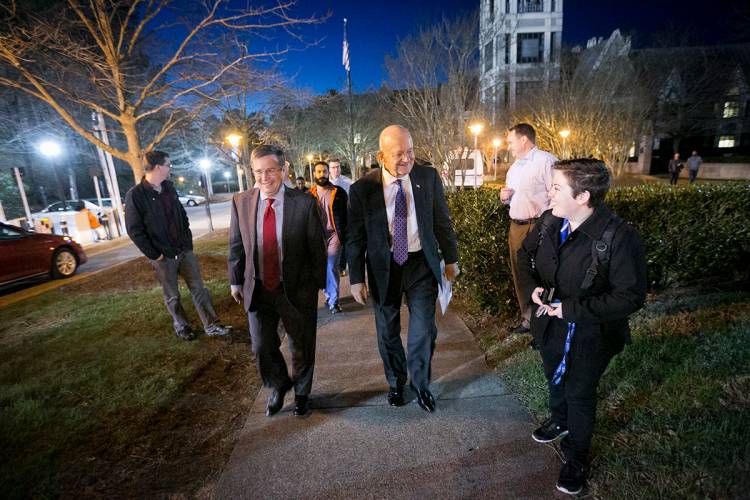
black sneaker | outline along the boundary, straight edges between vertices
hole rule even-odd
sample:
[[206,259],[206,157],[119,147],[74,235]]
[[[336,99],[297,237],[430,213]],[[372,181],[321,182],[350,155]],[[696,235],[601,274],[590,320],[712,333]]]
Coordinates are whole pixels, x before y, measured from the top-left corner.
[[516,326],[510,327],[506,330],[510,333],[515,334],[519,334],[530,333],[530,326],[522,323]]
[[587,475],[587,470],[581,463],[573,459],[568,459],[562,467],[556,486],[557,489],[562,492],[571,495],[577,495],[582,491],[586,483]]
[[336,303],[334,304],[329,306],[329,310],[331,314],[335,314],[343,312],[342,311],[342,309],[338,303]]
[[568,435],[569,431],[565,428],[558,425],[551,418],[547,418],[537,429],[532,432],[532,437],[536,442],[543,443],[549,443]]
[[193,331],[188,326],[187,328],[183,328],[175,331],[176,336],[181,339],[189,341],[195,340],[196,337]]

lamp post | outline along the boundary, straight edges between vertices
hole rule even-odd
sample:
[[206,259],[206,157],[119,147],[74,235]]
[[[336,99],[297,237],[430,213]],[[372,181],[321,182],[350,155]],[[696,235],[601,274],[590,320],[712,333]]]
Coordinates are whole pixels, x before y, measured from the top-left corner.
[[230,192],[229,185],[229,179],[231,174],[227,171],[224,171],[223,174],[224,180],[225,178],[226,188],[226,192],[228,193]]
[[566,157],[568,156],[566,146],[566,140],[569,136],[570,134],[570,130],[568,129],[564,129],[559,131],[559,135],[560,135],[563,141],[563,146],[562,148],[563,156]]
[[237,134],[231,134],[226,137],[226,139],[232,147],[235,157],[236,169],[238,180],[238,184],[239,192],[243,192],[242,175],[242,168],[241,170],[239,151],[238,147],[241,141],[242,136]]
[[206,197],[206,212],[208,217],[209,223],[209,232],[214,232],[210,207],[210,196],[208,187],[209,183],[210,175],[209,169],[210,170],[211,163],[209,159],[204,158],[204,159],[199,160],[199,165],[204,174],[205,182],[204,192]]
[[313,154],[308,154],[307,157],[310,177],[311,186],[314,182],[312,168],[311,162],[313,158]]
[[58,175],[57,168],[56,158],[61,154],[62,150],[60,146],[57,142],[50,140],[45,140],[39,144],[38,149],[41,154],[50,160],[50,163],[57,188],[59,197],[61,202],[64,202],[66,198]]
[[494,178],[493,180],[497,181],[497,151],[500,146],[502,142],[502,139],[495,137],[492,142],[493,148],[493,162]]
[[476,158],[475,160],[474,156],[476,153],[477,149],[478,135],[483,131],[483,125],[480,123],[475,123],[471,125],[470,124],[469,129],[474,136],[474,146],[472,154],[472,158],[474,175],[474,188],[477,189],[477,179],[478,175]]

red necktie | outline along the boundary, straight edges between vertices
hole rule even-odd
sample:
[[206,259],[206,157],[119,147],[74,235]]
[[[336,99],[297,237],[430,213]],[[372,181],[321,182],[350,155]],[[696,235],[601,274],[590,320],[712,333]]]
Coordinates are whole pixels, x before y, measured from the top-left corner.
[[263,218],[263,281],[264,287],[268,290],[274,290],[279,287],[280,278],[279,254],[278,249],[276,227],[276,219],[275,212],[272,206],[275,200],[272,198],[268,198]]

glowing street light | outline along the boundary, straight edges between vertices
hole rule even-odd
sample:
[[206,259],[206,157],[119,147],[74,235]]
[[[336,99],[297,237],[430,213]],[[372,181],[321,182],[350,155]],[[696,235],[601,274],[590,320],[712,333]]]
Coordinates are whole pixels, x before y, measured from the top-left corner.
[[308,154],[307,157],[310,176],[310,180],[311,184],[314,184],[313,174],[312,169],[311,162],[313,158],[313,154]]
[[227,135],[226,139],[228,143],[232,146],[233,151],[235,155],[236,168],[238,183],[239,192],[243,192],[242,175],[242,170],[240,162],[239,150],[238,147],[240,144],[242,137],[241,135],[232,133],[232,134]]
[[178,178],[178,182],[183,183],[185,182],[185,177],[183,176],[179,176]]
[[231,175],[230,172],[226,171],[224,171],[223,174],[224,179],[225,179],[226,186],[226,190],[227,194],[230,190],[229,187],[229,179]]
[[65,201],[66,197],[65,198],[63,187],[58,176],[56,160],[62,153],[62,148],[56,141],[50,140],[40,142],[37,148],[40,153],[50,161],[50,163],[58,190],[58,196],[60,197],[60,201]]
[[206,171],[210,168],[211,164],[210,160],[206,158],[202,158],[204,159],[199,160],[199,166],[202,170]]
[[560,135],[563,141],[563,145],[562,149],[563,151],[563,155],[567,157],[566,140],[569,136],[571,132],[570,131],[569,129],[563,129],[559,131],[559,135]]
[[477,148],[477,143],[478,137],[481,133],[484,127],[481,123],[475,123],[471,125],[470,124],[469,129],[474,136],[474,150],[478,149]]

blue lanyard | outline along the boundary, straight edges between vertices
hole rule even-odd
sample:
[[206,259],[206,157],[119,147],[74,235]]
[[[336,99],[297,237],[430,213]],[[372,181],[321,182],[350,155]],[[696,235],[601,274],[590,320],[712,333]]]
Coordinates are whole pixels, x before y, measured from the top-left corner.
[[569,322],[568,327],[564,350],[562,359],[560,362],[553,375],[552,380],[553,385],[558,385],[562,382],[562,378],[565,373],[567,364],[567,360],[570,348],[570,345],[575,332],[575,323]]

